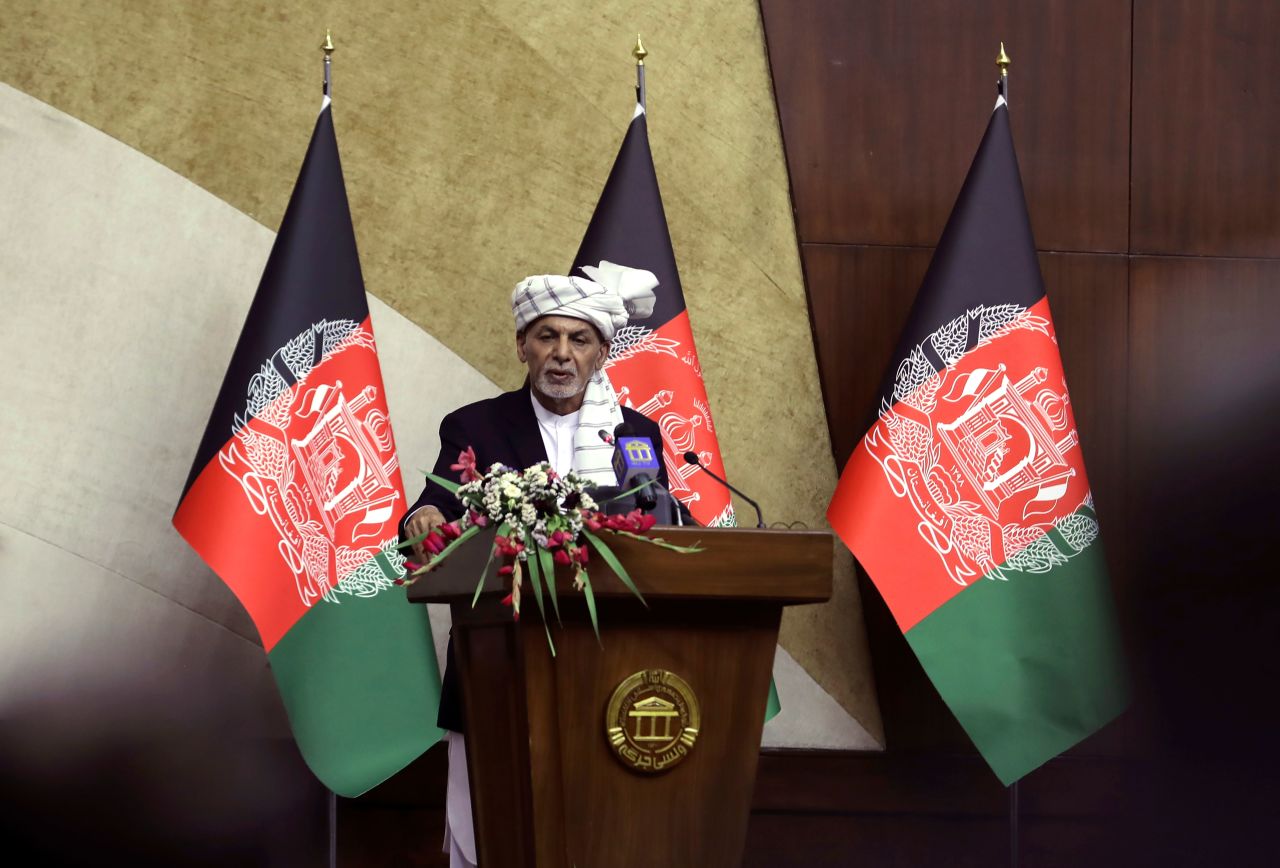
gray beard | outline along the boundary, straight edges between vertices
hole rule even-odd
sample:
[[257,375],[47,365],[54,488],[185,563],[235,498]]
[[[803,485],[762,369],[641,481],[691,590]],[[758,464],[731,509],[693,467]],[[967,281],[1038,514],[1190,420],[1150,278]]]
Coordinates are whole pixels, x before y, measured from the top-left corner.
[[588,378],[580,378],[575,374],[575,378],[571,382],[563,384],[556,384],[549,381],[544,370],[539,376],[534,385],[540,392],[548,397],[558,400],[563,400],[576,396],[584,391],[588,382]]

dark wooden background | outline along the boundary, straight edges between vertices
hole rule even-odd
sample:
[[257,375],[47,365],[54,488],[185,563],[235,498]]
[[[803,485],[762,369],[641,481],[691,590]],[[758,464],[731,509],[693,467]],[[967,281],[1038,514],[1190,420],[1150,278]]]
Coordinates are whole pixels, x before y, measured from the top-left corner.
[[1280,148],[1280,4],[1272,0],[894,0],[761,0],[833,449],[842,466],[862,433],[894,343],[986,124],[995,97],[995,54],[1002,39],[1011,57],[1011,120],[1033,226],[1099,511],[1135,685],[1135,703],[1120,720],[1020,783],[1016,803],[982,763],[922,672],[869,581],[861,581],[889,749],[883,757],[766,756],[758,786],[750,864],[1011,864],[1030,866],[1101,864],[1237,864],[1271,861],[1270,825],[1280,804],[1275,751],[1280,728],[1270,695],[1279,681],[1280,595],[1270,547],[1279,530],[1280,456]]

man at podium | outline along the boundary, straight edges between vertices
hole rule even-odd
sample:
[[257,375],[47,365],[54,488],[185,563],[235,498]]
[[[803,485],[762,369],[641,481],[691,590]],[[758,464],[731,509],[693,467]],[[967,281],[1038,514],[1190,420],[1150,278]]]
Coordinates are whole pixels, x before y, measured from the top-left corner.
[[[603,369],[614,334],[631,320],[647,318],[653,311],[657,278],[650,272],[601,261],[598,267],[582,267],[588,278],[553,275],[531,276],[521,281],[512,292],[516,356],[529,369],[526,384],[519,389],[464,406],[444,417],[439,432],[441,448],[433,473],[458,480],[457,456],[469,447],[474,450],[477,468],[486,469],[495,462],[520,469],[545,461],[560,475],[571,471],[602,486],[616,486],[612,444],[605,439],[625,422],[637,436],[661,444],[659,425],[633,409],[622,407]],[[475,865],[476,856],[463,737],[465,725],[450,643],[441,694],[438,725],[450,732],[445,845],[453,866]],[[401,539],[417,537],[461,516],[462,508],[453,494],[428,481],[421,495],[400,521]],[[660,466],[657,481],[663,491],[668,487],[666,468]],[[424,563],[428,556],[420,545],[413,550],[417,560]]]

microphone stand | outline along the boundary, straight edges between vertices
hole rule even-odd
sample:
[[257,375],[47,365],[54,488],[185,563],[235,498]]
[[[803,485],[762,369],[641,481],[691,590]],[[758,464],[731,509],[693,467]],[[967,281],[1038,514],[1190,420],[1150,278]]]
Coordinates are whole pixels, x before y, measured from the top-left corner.
[[718,482],[748,502],[755,510],[757,514],[757,529],[766,529],[760,507],[757,502],[713,472],[701,462],[699,456],[694,452],[690,451],[682,454],[686,463],[698,467]]

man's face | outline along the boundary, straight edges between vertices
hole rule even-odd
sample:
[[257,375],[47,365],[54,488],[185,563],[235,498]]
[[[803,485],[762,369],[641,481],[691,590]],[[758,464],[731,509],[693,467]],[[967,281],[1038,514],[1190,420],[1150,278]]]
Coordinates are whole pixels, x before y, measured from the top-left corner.
[[524,333],[516,336],[517,357],[528,366],[530,381],[534,388],[548,397],[558,400],[565,400],[581,394],[593,373],[602,366],[608,351],[608,344],[603,341],[594,326],[585,321],[570,317],[552,315],[539,318],[527,327]]

